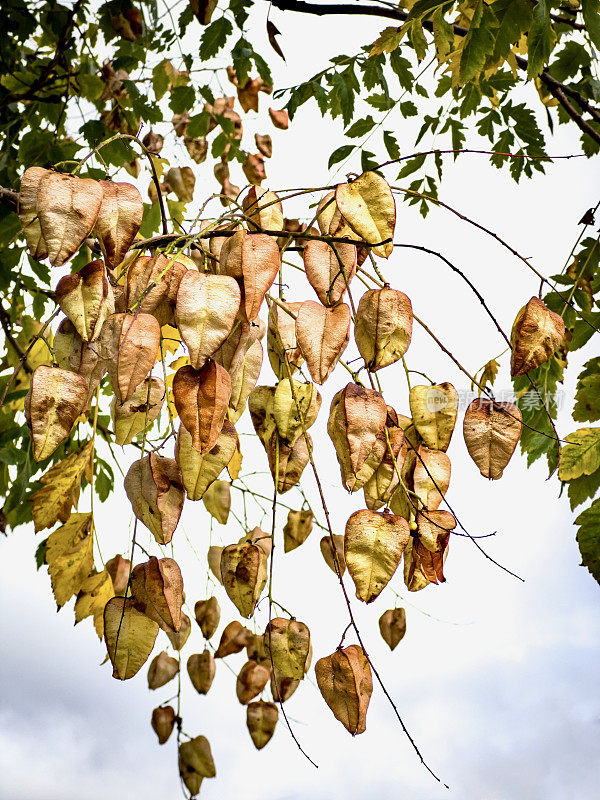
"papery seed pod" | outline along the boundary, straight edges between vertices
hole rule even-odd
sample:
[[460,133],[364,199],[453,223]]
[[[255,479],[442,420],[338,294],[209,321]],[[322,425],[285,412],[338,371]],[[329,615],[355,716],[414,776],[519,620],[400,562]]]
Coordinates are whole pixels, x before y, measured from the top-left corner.
[[411,301],[403,292],[388,287],[381,289],[369,290],[362,295],[356,314],[355,339],[360,353],[370,371],[374,372],[399,360],[406,352],[411,342],[413,318]]
[[278,710],[276,704],[268,701],[257,701],[247,704],[247,727],[255,747],[259,750],[265,747],[273,736],[278,719]]
[[169,169],[164,178],[169,190],[174,192],[178,199],[182,202],[187,203],[192,202],[193,198],[196,179],[194,175],[193,170],[189,167],[179,167]]
[[48,254],[47,245],[42,235],[37,206],[37,195],[41,179],[49,172],[41,167],[30,167],[24,173],[21,180],[18,202],[18,215],[31,257],[39,261],[45,259]]
[[473,401],[467,409],[463,423],[463,433],[468,452],[484,477],[496,480],[501,477],[514,452],[522,432],[522,416],[518,407],[513,403],[492,401],[486,398],[480,398]]
[[154,155],[159,155],[162,150],[164,143],[164,137],[160,134],[155,133],[152,129],[143,137],[142,142],[147,149]]
[[[242,203],[242,207],[248,218],[250,220],[261,229],[267,231],[277,231],[283,229],[283,212],[281,203],[277,195],[273,191],[266,190],[259,186],[251,186]],[[250,225],[250,230],[255,226]],[[270,137],[266,137],[270,141]]]
[[94,230],[98,237],[107,266],[111,269],[115,269],[124,259],[140,228],[143,216],[143,201],[138,189],[130,183],[106,181],[100,181],[103,197]]
[[211,484],[203,495],[202,500],[207,510],[215,520],[221,524],[225,525],[228,519],[231,506],[230,482],[226,481],[221,481],[217,480]]
[[191,633],[191,622],[189,617],[185,613],[181,613],[181,624],[178,631],[174,631],[166,629],[165,631],[170,642],[174,649],[180,651],[187,641]]
[[251,638],[246,647],[247,660],[252,660],[270,670],[272,668],[271,659],[267,651],[265,644],[265,639],[263,634],[254,634]]
[[164,382],[159,378],[150,375],[136,389],[130,398],[124,403],[120,405],[114,397],[111,406],[111,412],[116,443],[123,446],[132,442],[134,438],[150,428],[159,415],[164,404],[166,394]]
[[255,141],[257,148],[262,155],[266,158],[271,158],[272,156],[273,149],[271,136],[267,134],[261,135],[255,132]]
[[222,633],[218,647],[215,653],[215,658],[222,658],[232,654],[239,653],[246,647],[253,636],[252,632],[245,628],[239,621],[235,620],[226,626]]
[[183,366],[177,372],[173,380],[173,393],[175,405],[182,424],[191,435],[193,446],[204,455],[214,448],[223,426],[231,391],[231,381],[227,371],[210,359],[200,370],[195,370],[190,366]]
[[242,311],[247,322],[253,322],[258,315],[266,293],[272,285],[280,268],[280,253],[276,243],[272,237],[266,234],[250,234],[239,228],[221,249],[218,273],[241,279],[243,288]]
[[161,651],[152,661],[148,670],[148,689],[155,690],[165,685],[173,679],[177,674],[179,670],[179,665],[177,659],[169,656],[165,651]]
[[106,270],[103,260],[96,260],[89,263],[78,272],[67,275],[60,279],[56,287],[55,294],[56,300],[65,314],[70,320],[81,337],[86,342],[95,340],[99,336],[103,325],[108,316],[114,313],[114,299],[112,290],[108,281]]
[[313,524],[313,514],[311,510],[301,510],[296,511],[294,510],[289,510],[286,524],[283,529],[284,543],[284,552],[289,552],[295,549],[305,542],[312,530]]
[[420,385],[411,387],[409,395],[409,401],[413,422],[426,447],[435,450],[447,451],[456,422],[458,406],[458,393],[452,384],[448,383],[428,386]]
[[342,303],[332,308],[326,308],[319,303],[312,301],[307,301],[301,304],[296,321],[296,336],[299,349],[307,364],[310,373],[314,381],[320,385],[324,383],[334,369],[348,344],[351,318],[350,308],[346,304]]
[[552,311],[537,297],[532,297],[529,301],[518,313],[511,332],[511,375],[515,377],[522,375],[548,361],[563,342],[565,334],[565,324],[561,316]]
[[336,561],[339,568],[340,576],[344,574],[346,567],[344,552],[344,535],[333,534],[334,544],[332,546],[331,536],[325,536],[321,538],[320,545],[321,552],[326,563],[333,572],[337,574]]
[[322,234],[342,238],[346,237],[353,238],[355,234],[345,222],[335,200],[335,191],[330,191],[321,200],[318,205],[317,212],[317,223]]
[[254,428],[264,447],[268,449],[269,444],[273,435],[277,432],[277,426],[274,414],[274,407],[275,387],[265,386],[256,386],[250,395],[248,404],[250,413]]
[[137,565],[133,570],[131,580],[131,592],[137,608],[153,620],[164,630],[168,632],[176,632],[180,630],[182,618],[181,608],[183,601],[183,581],[179,567],[173,559],[165,558],[158,559],[152,555],[148,561]]
[[410,591],[418,591],[430,583],[436,584],[445,582],[443,568],[448,552],[450,534],[440,531],[434,540],[435,544],[430,541],[426,543],[424,539],[418,535],[412,539],[405,551],[404,558],[404,572],[405,582]]
[[164,744],[170,737],[175,727],[176,715],[174,709],[170,706],[159,706],[153,710],[151,720],[151,725],[157,736],[159,745]]
[[38,462],[47,459],[69,435],[77,419],[84,409],[88,394],[88,386],[84,377],[75,373],[60,369],[44,366],[38,366],[31,376],[29,392],[25,399],[25,416],[33,441],[33,457]]
[[251,324],[239,321],[230,335],[213,355],[214,360],[228,371],[232,384],[229,406],[229,417],[232,422],[236,422],[243,413],[249,396],[256,385],[261,369],[263,357],[263,348],[259,340],[264,334],[265,326],[261,319]]
[[135,515],[152,533],[158,543],[164,545],[170,542],[181,515],[185,498],[182,475],[176,460],[158,456],[155,452],[149,455],[132,463],[124,481],[125,490],[130,501]]
[[342,474],[342,483],[351,491],[356,491],[363,487],[376,470],[384,456],[387,446],[384,433],[387,417],[387,408],[383,397],[376,391],[351,383],[333,397],[328,424],[328,433],[335,447]]
[[275,702],[282,703],[288,700],[294,693],[302,681],[283,676],[275,669],[271,671],[270,683],[271,693]]
[[400,480],[407,453],[407,446],[403,429],[392,425],[387,425],[379,439],[385,441],[386,447],[383,458],[373,474],[365,484],[364,489],[365,503],[370,510],[376,510],[382,506],[388,504]]
[[210,569],[216,579],[222,584],[221,565],[221,558],[223,547],[213,545],[208,548],[207,555],[207,562]]
[[287,130],[289,126],[289,117],[288,113],[286,109],[277,110],[269,107],[269,114],[274,127],[283,130]]
[[[277,446],[277,435],[275,432],[266,449],[272,478],[277,481],[277,492],[281,494],[286,492],[298,484],[302,474],[309,461],[309,447],[312,447],[312,440],[310,434],[302,435],[291,448],[281,441]],[[279,467],[278,475],[276,475],[277,462]]]
[[404,608],[396,608],[385,611],[381,616],[379,620],[379,625],[381,636],[389,647],[393,651],[398,644],[403,638],[406,632],[406,613]]
[[111,578],[115,595],[124,595],[127,587],[131,565],[130,560],[124,558],[118,554],[106,562],[105,567]]
[[[128,266],[125,282],[124,302],[127,309],[155,316],[161,326],[174,323],[174,312],[180,283],[188,271],[182,260],[183,256],[166,256],[161,253],[152,257],[146,256],[139,256]],[[192,274],[197,273],[193,269]]]
[[408,523],[404,518],[395,516],[389,513],[380,513],[367,510],[360,510],[352,514],[347,521],[344,539],[344,550],[346,565],[355,585],[357,598],[369,604],[377,598],[394,574],[401,560],[403,551],[410,537],[410,531]]
[[236,686],[236,692],[238,700],[242,705],[246,705],[263,691],[269,680],[270,674],[269,669],[256,663],[255,661],[249,660],[244,664],[237,677]]
[[316,677],[321,694],[335,716],[352,735],[361,734],[366,728],[366,715],[372,691],[372,677],[369,663],[362,649],[355,644],[343,649],[335,651],[332,655],[319,659],[315,666]]
[[199,694],[206,695],[210,689],[215,676],[216,668],[215,660],[210,650],[206,649],[200,654],[194,654],[189,657],[187,663],[187,670],[191,681],[195,689]]
[[49,261],[54,266],[62,266],[75,254],[83,242],[92,232],[99,213],[103,197],[102,189],[99,183],[91,179],[82,179],[75,176],[48,171],[39,182],[36,199],[36,206],[42,235],[47,247]]
[[216,771],[209,742],[204,736],[198,736],[181,744],[179,748],[179,753],[180,763],[195,771],[199,775],[206,778],[212,778],[216,776]]
[[245,161],[242,165],[242,169],[249,183],[254,184],[259,186],[267,178],[264,159],[262,155],[258,154],[248,154]]
[[257,526],[250,531],[243,537],[239,540],[239,543],[248,542],[255,544],[260,548],[267,558],[270,556],[272,549],[272,535],[264,531],[259,527]]
[[196,601],[194,609],[195,617],[204,637],[208,640],[213,636],[217,629],[220,621],[221,611],[217,600],[215,596],[203,601]]
[[267,577],[266,558],[262,550],[254,544],[246,543],[224,546],[221,556],[221,573],[223,584],[229,597],[243,617],[250,618],[266,583]]
[[357,251],[354,245],[340,243],[331,245],[326,242],[318,240],[310,240],[304,245],[303,258],[306,275],[309,282],[324,306],[335,306],[342,298],[356,272],[357,260]]
[[100,343],[100,351],[104,360],[107,364],[110,381],[118,402],[123,403],[130,399],[137,388],[148,375],[156,361],[160,343],[160,327],[156,319],[149,314],[141,313],[134,316],[120,313],[109,316],[102,329]]
[[180,468],[187,495],[190,500],[200,500],[210,485],[214,482],[229,463],[236,451],[238,444],[238,437],[234,427],[228,420],[224,420],[223,426],[212,449],[203,455],[194,447],[191,434],[181,425],[178,433],[175,456]]
[[335,196],[337,205],[346,221],[357,235],[369,244],[375,245],[372,252],[387,259],[393,252],[393,238],[396,220],[396,209],[394,197],[389,186],[383,177],[372,171],[367,171],[351,183],[342,183],[337,186]]
[[278,383],[273,394],[272,412],[280,439],[289,446],[293,446],[300,436],[315,423],[321,404],[321,395],[312,383],[301,383],[293,379],[285,378]]
[[280,305],[273,304],[269,310],[267,340],[267,349],[271,366],[275,374],[280,380],[288,376],[288,368],[291,376],[304,361],[297,343],[296,334],[296,318],[302,303],[296,303],[284,302]]
[[159,628],[158,624],[135,608],[133,598],[114,597],[106,605],[104,611],[104,637],[110,659],[113,666],[113,677],[122,680],[130,679],[139,671],[149,656],[154,645]]
[[265,648],[271,659],[273,666],[281,676],[300,680],[304,679],[305,669],[309,654],[310,642],[310,633],[308,628],[305,624],[294,619],[287,619],[279,617],[271,620],[266,627],[264,635]]
[[208,154],[208,143],[205,137],[200,137],[192,138],[186,135],[184,138],[184,144],[191,158],[198,164],[202,163],[205,161]]
[[445,452],[429,449],[421,445],[417,452],[417,458],[413,475],[414,490],[427,510],[433,511],[438,509],[449,486],[451,473],[451,462]]
[[194,369],[200,369],[223,343],[232,331],[239,310],[241,297],[239,287],[235,279],[224,275],[211,275],[188,270],[181,280],[178,291],[175,312],[175,320],[190,354],[190,363]]

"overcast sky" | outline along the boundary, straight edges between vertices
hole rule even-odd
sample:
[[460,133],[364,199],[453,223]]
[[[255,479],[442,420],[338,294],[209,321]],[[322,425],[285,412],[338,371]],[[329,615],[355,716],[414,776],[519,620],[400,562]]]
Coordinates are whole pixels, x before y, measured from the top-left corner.
[[[379,637],[377,619],[396,602],[389,588],[369,607],[353,602],[366,644],[424,757],[451,789],[442,789],[422,767],[377,685],[370,705],[366,733],[353,740],[327,709],[316,687],[313,671],[286,706],[298,739],[319,767],[316,771],[297,750],[281,720],[272,742],[258,754],[245,729],[245,710],[236,700],[234,674],[222,660],[209,696],[198,697],[182,674],[184,730],[210,738],[218,779],[203,782],[202,797],[253,800],[396,797],[406,800],[596,800],[599,783],[600,700],[598,690],[600,588],[580,565],[572,512],[541,464],[528,471],[517,453],[500,482],[486,482],[466,454],[459,423],[450,449],[452,480],[448,498],[471,533],[498,533],[483,543],[490,555],[526,579],[521,583],[487,561],[468,540],[453,536],[446,568],[447,584],[408,595],[399,572],[389,585],[406,599],[407,636],[392,654]],[[97,800],[103,796],[157,800],[179,796],[175,741],[159,748],[149,723],[152,708],[176,692],[175,682],[151,694],[147,689],[145,667],[131,682],[114,681],[89,620],[73,629],[72,603],[56,615],[46,569],[36,572],[33,555],[40,537],[24,527],[2,542],[1,592],[3,657],[0,666],[4,700],[0,716],[0,800]],[[480,156],[464,156],[448,168],[440,198],[502,234],[548,276],[560,270],[577,234],[581,213],[598,201],[598,163],[578,159],[549,166],[547,175],[516,185]],[[472,372],[504,349],[502,341],[464,284],[433,258],[405,250],[395,253],[383,268],[392,285],[410,295],[415,310]],[[439,209],[423,221],[414,207],[398,207],[397,241],[420,244],[439,250],[471,276],[507,330],[519,308],[539,289],[535,277],[496,243]],[[301,548],[284,556],[281,545],[275,552],[274,597],[310,626],[316,658],[334,651],[347,620],[336,579],[320,556],[317,528]],[[324,66],[329,56],[373,40],[386,21],[273,14],[289,63],[275,72],[280,86],[292,84]],[[338,144],[340,127],[305,105],[287,132],[274,131],[263,121],[255,129],[273,134],[275,154],[267,166],[271,188],[327,184],[327,157]],[[204,557],[209,544],[235,542],[242,533],[235,521],[212,529],[202,503],[188,503],[174,541],[176,557],[182,567],[188,606],[208,595]],[[325,430],[330,397],[347,382],[345,373],[336,374],[323,389],[323,409],[312,432],[335,527],[340,533],[350,512],[361,506],[361,493],[348,496],[341,487],[334,452]],[[97,525],[105,558],[126,550],[130,531],[131,509],[121,487],[99,511]],[[417,328],[407,358],[409,365],[467,392],[469,383]],[[386,399],[402,414],[409,410],[403,370],[393,367],[384,372]],[[244,473],[266,470],[264,451],[243,435]],[[561,129],[549,147],[552,153],[578,152],[577,136]],[[215,190],[210,164],[195,167],[198,197]],[[400,120],[392,123],[404,154],[410,152],[413,125]],[[239,616],[221,588],[217,588],[223,624]],[[184,659],[204,646],[196,628],[183,652]],[[293,299],[314,299],[309,285],[296,284]],[[262,474],[252,478],[255,489],[270,495],[269,480]],[[251,523],[269,525],[269,518],[249,504]],[[498,391],[511,389],[505,355]],[[307,469],[303,486],[318,509],[312,478]],[[558,429],[562,436],[577,427],[564,413]],[[288,216],[306,215],[306,204],[298,202],[285,211]],[[226,660],[235,673],[245,660],[243,653]],[[127,449],[120,457],[124,472],[136,455]],[[574,368],[564,391],[571,405],[575,375]],[[266,5],[261,2],[255,24],[263,26]],[[260,382],[275,382],[267,362]],[[267,615],[264,603],[255,627],[261,631]],[[252,429],[246,414],[237,429],[243,433]],[[283,501],[299,507],[298,495],[292,492]],[[162,632],[154,653],[169,646]],[[277,526],[280,546],[284,514],[280,512]],[[261,95],[262,113],[270,101]]]

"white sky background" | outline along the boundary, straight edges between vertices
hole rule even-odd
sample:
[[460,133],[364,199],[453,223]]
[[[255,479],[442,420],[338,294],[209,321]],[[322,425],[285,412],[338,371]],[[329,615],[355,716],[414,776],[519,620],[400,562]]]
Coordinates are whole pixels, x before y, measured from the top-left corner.
[[[395,602],[390,589],[369,607],[353,602],[368,649],[427,761],[451,788],[442,789],[421,766],[377,684],[369,707],[367,732],[353,740],[327,709],[316,687],[313,671],[286,706],[299,740],[320,767],[316,771],[296,749],[281,719],[272,742],[260,753],[254,749],[245,727],[245,710],[235,698],[235,677],[245,653],[218,662],[216,680],[207,698],[196,695],[182,667],[184,731],[210,738],[218,779],[203,782],[202,797],[254,800],[397,797],[407,800],[560,800],[598,797],[600,713],[598,685],[600,591],[590,575],[580,567],[572,513],[541,464],[528,471],[518,452],[500,482],[485,482],[466,453],[459,424],[449,451],[453,468],[449,500],[471,533],[498,533],[482,543],[491,555],[527,579],[523,585],[484,559],[469,541],[454,536],[446,566],[447,584],[408,595],[399,572],[390,585],[406,598],[408,633],[393,654],[379,637],[377,618]],[[176,681],[151,694],[146,687],[146,668],[126,684],[113,680],[89,619],[73,630],[72,603],[56,615],[46,570],[36,572],[33,556],[37,543],[31,530],[20,529],[3,542],[1,593],[4,654],[0,664],[0,680],[5,697],[0,717],[0,799],[5,800],[95,800],[102,796],[155,800],[179,796],[175,738],[159,748],[149,723],[152,708],[176,692]],[[598,201],[598,163],[582,159],[560,162],[518,186],[479,156],[464,155],[447,171],[440,198],[501,234],[548,276],[560,270],[575,238],[581,213]],[[504,349],[503,342],[464,283],[435,258],[404,249],[382,266],[392,285],[410,295],[415,309],[471,372]],[[396,240],[437,248],[475,281],[506,330],[518,310],[538,289],[538,280],[517,260],[490,239],[442,210],[433,210],[424,222],[415,207],[399,205]],[[311,627],[316,658],[334,651],[347,620],[336,578],[320,558],[318,528],[301,548],[284,556],[280,538],[285,515],[279,512],[273,596]],[[326,65],[328,57],[373,40],[387,21],[273,13],[287,58],[287,68],[272,54],[277,86],[291,85]],[[256,129],[273,134],[274,158],[266,164],[271,188],[325,184],[328,154],[339,145],[340,124],[324,120],[312,104],[302,107],[288,132],[275,131],[264,121]],[[349,495],[341,488],[335,455],[325,429],[330,397],[346,383],[346,373],[338,370],[323,390],[323,408],[312,433],[336,530],[342,532],[348,514],[361,506],[362,493]],[[206,596],[206,565],[198,561],[185,537],[203,557],[210,542],[210,522],[202,504],[188,502],[174,541],[184,576],[188,606]],[[126,550],[132,514],[121,487],[96,514],[104,558]],[[407,358],[409,366],[468,391],[468,382],[417,326]],[[386,400],[405,414],[407,393],[402,367],[384,369]],[[244,473],[267,468],[263,449],[244,436]],[[551,153],[579,152],[576,134],[560,129],[549,147]],[[197,198],[215,190],[210,165],[195,166]],[[240,538],[239,526],[233,520],[226,528],[214,524],[212,542],[225,544]],[[403,120],[392,125],[404,154],[408,154],[414,127]],[[218,586],[223,625],[238,613]],[[203,649],[203,638],[195,626],[182,658]],[[309,467],[302,481],[321,520]],[[298,284],[292,299],[313,299],[309,284]],[[496,387],[510,389],[506,356]],[[562,436],[577,426],[566,415],[558,422]],[[262,512],[249,502],[251,527],[262,522]],[[306,204],[299,202],[285,210],[288,216],[305,215]],[[270,479],[262,476],[252,486],[270,495]],[[121,455],[124,472],[136,456],[130,447]],[[263,27],[266,4],[260,3],[253,24]],[[576,370],[572,368],[566,389],[571,406]],[[275,382],[267,361],[260,382]],[[291,491],[282,501],[299,507],[298,495]],[[154,653],[169,644],[161,632]],[[150,534],[140,527],[142,545],[149,546]],[[256,629],[267,619],[263,602]],[[246,414],[237,430],[251,430]],[[261,94],[261,113],[272,100]],[[476,136],[466,146],[482,146]]]

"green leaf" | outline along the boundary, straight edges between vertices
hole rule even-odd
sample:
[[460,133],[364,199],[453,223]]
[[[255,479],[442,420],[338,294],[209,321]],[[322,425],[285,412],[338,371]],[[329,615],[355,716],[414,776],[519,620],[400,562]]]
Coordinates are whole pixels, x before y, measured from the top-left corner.
[[329,157],[328,165],[328,169],[331,169],[332,166],[342,161],[346,158],[352,153],[354,149],[354,145],[343,145],[335,150]]
[[600,468],[600,427],[598,428],[582,428],[566,437],[568,444],[562,445],[560,457],[559,476],[560,480],[565,481],[573,480],[583,475],[590,475]]
[[471,22],[468,33],[465,38],[460,61],[459,80],[462,85],[478,77],[482,71],[488,58],[494,52],[495,38],[498,26],[498,21],[491,7],[484,4],[483,0],[478,0]]
[[499,25],[496,37],[493,56],[494,60],[507,57],[511,50],[512,46],[519,42],[522,33],[528,31],[531,25],[533,7],[529,0],[496,0],[493,6]]
[[579,526],[579,530],[577,534],[577,538],[582,558],[582,566],[586,566],[594,578],[600,583],[600,497],[587,509],[576,518],[575,524]]
[[596,48],[600,50],[600,0],[581,0],[581,5],[584,21],[591,40]]
[[591,498],[597,493],[600,488],[600,469],[590,475],[583,475],[578,478],[568,482],[568,493],[570,504],[572,510],[582,503]]
[[367,103],[379,111],[387,111],[394,107],[395,101],[387,95],[379,93],[378,93],[368,96],[370,97],[365,98]]
[[357,120],[345,133],[346,136],[350,138],[358,138],[367,134],[375,126],[375,122],[369,114],[366,118]]
[[201,60],[206,60],[216,55],[225,44],[227,40],[233,31],[233,27],[229,19],[223,16],[209,24],[204,31],[201,38],[199,49],[199,56]]
[[384,131],[383,135],[383,139],[384,145],[390,158],[394,160],[400,158],[400,149],[398,143],[396,139],[390,131]]
[[144,207],[143,220],[140,229],[140,235],[145,238],[148,238],[158,231],[161,221],[161,215],[158,201],[151,204],[144,203]]
[[556,35],[551,23],[550,12],[550,3],[546,0],[538,0],[533,12],[533,20],[527,37],[528,47],[528,78],[533,78],[538,76],[548,61],[556,39]]
[[600,373],[585,377],[579,380],[576,393],[576,401],[573,410],[573,419],[579,422],[591,422],[600,420]]

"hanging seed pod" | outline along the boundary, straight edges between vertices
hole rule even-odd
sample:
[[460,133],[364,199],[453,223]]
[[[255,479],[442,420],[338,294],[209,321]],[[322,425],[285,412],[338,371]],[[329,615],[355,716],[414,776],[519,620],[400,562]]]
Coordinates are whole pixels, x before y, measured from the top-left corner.
[[48,249],[42,234],[37,207],[37,195],[41,179],[49,172],[41,167],[30,167],[24,173],[21,180],[18,202],[18,215],[30,254],[32,258],[39,261],[45,259],[48,255]]
[[420,385],[411,387],[409,395],[409,401],[413,422],[426,447],[435,450],[447,451],[456,423],[458,404],[458,393],[452,384],[448,383],[428,386]]
[[385,611],[381,616],[379,620],[379,625],[381,636],[389,647],[393,651],[398,644],[403,638],[406,632],[406,613],[404,608],[396,608]]
[[179,285],[175,310],[175,320],[190,354],[190,363],[194,369],[200,369],[230,335],[239,310],[241,298],[239,286],[234,279],[225,275],[214,275],[188,270],[183,277]]
[[63,318],[54,336],[54,357],[57,366],[62,369],[77,373],[83,376],[87,383],[88,389],[86,401],[84,405],[84,411],[89,412],[91,404],[99,384],[107,370],[107,366],[100,356],[98,342],[84,342],[69,319]]
[[344,550],[344,536],[340,534],[333,534],[335,549],[335,556],[334,553],[334,546],[331,541],[331,536],[325,536],[321,539],[320,544],[321,552],[326,563],[334,573],[338,573],[336,566],[336,558],[339,570],[342,577],[346,569]]
[[399,360],[406,352],[411,342],[413,318],[411,301],[405,294],[397,290],[387,287],[382,289],[366,291],[361,298],[356,314],[355,339],[360,353],[370,371],[374,372]]
[[200,500],[210,485],[214,482],[229,463],[234,455],[239,441],[234,427],[228,420],[224,420],[223,426],[212,449],[206,453],[202,454],[194,447],[191,434],[181,424],[178,434],[175,451],[175,457],[180,468],[187,495],[190,500]]
[[215,653],[215,658],[223,658],[229,655],[241,652],[246,647],[254,635],[238,621],[234,620],[226,626],[222,633],[218,647]]
[[219,265],[219,273],[241,279],[243,288],[242,309],[247,322],[252,322],[258,315],[266,293],[274,282],[280,267],[280,254],[276,242],[266,234],[248,234],[245,230],[241,229],[234,233],[222,247]]
[[181,609],[183,601],[183,581],[179,567],[173,559],[167,558],[158,559],[153,556],[147,561],[134,567],[131,580],[131,592],[137,608],[158,624],[165,632],[176,632],[180,630],[182,619]]
[[188,270],[182,261],[186,257],[180,256],[166,256],[161,254],[152,257],[144,256],[138,256],[128,267],[126,276],[124,298],[125,308],[155,316],[160,325],[174,324],[174,312],[180,283]]
[[169,190],[173,192],[182,203],[189,203],[193,201],[194,191],[196,179],[192,169],[189,167],[178,167],[169,169],[165,177],[165,183]]
[[484,477],[496,480],[502,477],[503,472],[514,452],[522,432],[522,416],[518,407],[512,403],[491,401],[486,398],[480,398],[473,401],[467,409],[463,423],[463,433],[468,452]]
[[223,548],[221,556],[221,573],[223,584],[229,597],[244,618],[250,618],[266,583],[267,577],[266,558],[263,552],[258,546],[248,543],[233,544]]
[[135,608],[133,598],[114,597],[106,605],[104,611],[104,636],[109,657],[113,666],[113,677],[122,680],[126,680],[134,676],[144,664],[148,658],[153,648],[159,628],[158,624]]
[[321,395],[312,383],[301,383],[292,379],[282,379],[275,388],[272,398],[272,413],[280,439],[286,444],[292,447],[305,430],[309,429],[316,421],[321,404]]
[[394,197],[387,182],[375,172],[367,171],[351,183],[339,184],[336,189],[335,198],[339,209],[345,220],[356,234],[368,244],[378,245],[372,248],[375,254],[387,259],[393,252],[393,238],[396,220],[396,209]]
[[310,646],[310,633],[308,628],[305,624],[294,619],[287,619],[279,617],[271,620],[266,627],[264,635],[264,643],[266,652],[270,657],[273,666],[281,676],[299,680],[304,679]]
[[247,704],[247,727],[255,747],[259,750],[266,746],[274,734],[278,718],[278,710],[275,703],[264,701],[257,701]]
[[332,655],[319,659],[314,667],[319,689],[324,699],[334,715],[352,735],[360,734],[366,730],[366,715],[372,691],[372,677],[369,663],[362,649],[356,644],[336,651]]
[[179,748],[179,754],[180,762],[204,778],[212,778],[216,776],[216,771],[209,742],[207,738],[203,736],[198,736],[181,744]]
[[228,519],[231,505],[230,483],[227,481],[217,481],[213,482],[203,495],[202,500],[206,509],[218,523],[225,525]]
[[270,533],[264,531],[259,527],[257,526],[239,540],[239,543],[248,542],[255,544],[260,548],[267,558],[270,556],[272,549],[272,538]]
[[143,216],[143,200],[137,188],[129,183],[121,182],[99,181],[103,196],[94,231],[98,237],[107,266],[111,269],[115,269],[124,259],[140,228]]
[[36,198],[36,207],[42,236],[47,248],[49,261],[54,266],[62,266],[75,254],[83,242],[91,233],[98,217],[103,198],[102,189],[99,183],[91,179],[81,179],[75,176],[48,171],[40,178]]
[[438,510],[450,483],[451,465],[449,457],[442,451],[433,450],[420,446],[417,453],[417,459],[414,470],[413,477],[414,490],[425,507],[430,511]]
[[193,445],[202,455],[210,452],[215,445],[223,426],[231,391],[231,380],[226,370],[211,360],[206,363],[200,370],[195,370],[190,366],[184,366],[178,369],[173,380],[173,393],[176,409],[183,425],[191,435]]
[[438,552],[439,548],[439,537],[444,537],[456,527],[456,520],[450,512],[443,510],[420,512],[416,514],[416,521],[419,541],[424,547],[432,552]]
[[387,418],[387,408],[383,397],[376,391],[351,383],[333,397],[328,424],[328,433],[334,445],[341,470],[343,485],[351,491],[356,491],[364,486],[380,464],[387,447],[384,430]]
[[283,530],[284,542],[284,552],[290,552],[298,547],[305,542],[312,530],[314,514],[309,510],[288,511],[288,518]]
[[255,661],[249,660],[244,664],[237,677],[236,686],[236,693],[239,701],[242,705],[246,705],[263,691],[269,680],[270,673],[269,669],[256,663]]
[[213,636],[217,629],[220,621],[221,611],[217,599],[213,596],[206,600],[202,601],[197,601],[194,608],[195,617],[205,639],[209,639]]
[[408,523],[404,518],[395,516],[389,513],[380,513],[367,510],[361,510],[352,514],[347,521],[344,539],[344,550],[346,565],[355,585],[357,598],[366,603],[374,602],[394,574],[402,558],[402,554],[410,537],[410,531]]
[[149,690],[155,690],[165,685],[169,682],[177,675],[179,668],[177,659],[170,657],[165,651],[161,651],[152,661],[149,668],[147,677]]
[[133,315],[118,313],[108,317],[102,328],[100,343],[100,351],[107,366],[111,385],[119,403],[123,403],[130,399],[139,385],[143,382],[150,372],[156,361],[160,344],[160,327],[154,316],[144,313]]
[[31,377],[29,392],[25,399],[25,416],[33,441],[33,457],[38,462],[47,459],[69,435],[85,406],[88,394],[88,386],[84,377],[75,373],[42,365],[36,368]]
[[[281,442],[277,446],[277,435],[275,432],[267,448],[267,453],[271,475],[277,482],[277,492],[283,494],[298,484],[302,474],[309,461],[309,444],[312,448],[312,440],[309,434],[303,435],[297,440],[292,448]],[[279,466],[278,474],[276,475],[277,461]],[[277,447],[280,448],[277,454]]]
[[87,342],[97,339],[106,318],[114,312],[114,299],[103,261],[97,260],[89,263],[78,272],[63,277],[57,284],[55,293],[56,301],[72,323],[83,340]]
[[187,663],[187,670],[191,681],[195,689],[199,694],[206,695],[210,689],[215,676],[216,668],[215,660],[210,650],[206,649],[200,654],[194,654],[189,657]]
[[280,304],[286,308],[273,304],[269,311],[267,339],[267,349],[271,366],[278,379],[285,379],[288,375],[288,368],[291,375],[301,366],[304,360],[297,343],[296,334],[296,318],[302,303],[294,302],[287,302]]
[[552,311],[537,297],[533,297],[517,314],[511,333],[511,375],[515,377],[525,374],[549,360],[555,352],[563,343],[565,334],[565,325],[561,316]]
[[191,622],[189,617],[185,613],[181,613],[181,624],[178,631],[174,631],[166,629],[165,631],[170,642],[174,649],[180,651],[187,641],[191,633]]
[[132,442],[134,438],[150,428],[160,414],[166,396],[164,383],[160,378],[149,376],[136,389],[130,398],[124,403],[120,405],[114,397],[111,406],[111,412],[116,443],[123,446]]
[[130,560],[124,558],[120,555],[117,555],[106,562],[105,569],[109,574],[112,581],[115,596],[124,595],[128,583],[131,564]]
[[152,713],[151,722],[152,727],[158,738],[158,742],[161,746],[169,739],[174,729],[176,720],[176,715],[173,706],[160,706],[154,709]]
[[243,414],[249,395],[255,387],[261,370],[263,358],[263,349],[260,340],[264,335],[266,325],[260,319],[251,324],[238,320],[234,329],[230,335],[213,355],[214,360],[228,371],[232,384],[231,394],[229,402],[229,417],[232,422],[236,422]]
[[[275,231],[282,230],[284,222],[282,205],[278,197],[274,192],[266,190],[259,186],[251,186],[242,203],[242,207],[248,219],[261,229],[265,231]],[[267,136],[262,138],[267,139],[269,144],[271,143],[271,137]],[[250,230],[255,229],[254,225],[250,224]]]
[[222,584],[221,568],[220,564],[223,547],[215,546],[210,546],[207,552],[207,562],[210,569],[216,579]]
[[357,251],[354,245],[340,243],[331,245],[326,242],[318,240],[308,240],[304,246],[303,257],[307,279],[324,306],[335,306],[342,298],[356,272],[357,260]]
[[307,364],[310,373],[314,381],[320,385],[324,383],[335,367],[348,344],[351,318],[350,308],[346,304],[342,303],[332,308],[326,308],[319,303],[312,301],[307,301],[301,304],[296,321],[296,337],[299,349]]
[[434,546],[431,541],[427,542],[420,536],[412,538],[405,551],[404,562],[404,574],[405,582],[410,591],[418,591],[430,583],[437,584],[445,582],[443,568],[448,552],[450,533],[439,532]]
[[399,474],[401,477],[407,453],[407,447],[403,429],[392,425],[387,425],[382,438],[385,440],[386,447],[382,461],[364,487],[364,494],[367,507],[371,510],[376,510],[382,506],[388,504],[399,482]]
[[275,702],[282,703],[288,700],[296,690],[300,684],[300,680],[285,677],[279,673],[276,669],[271,669],[270,685],[271,693]]
[[185,498],[182,475],[176,460],[158,456],[155,452],[134,462],[131,466],[124,480],[124,486],[135,515],[152,533],[158,543],[164,545],[169,543],[178,524],[183,508]]

